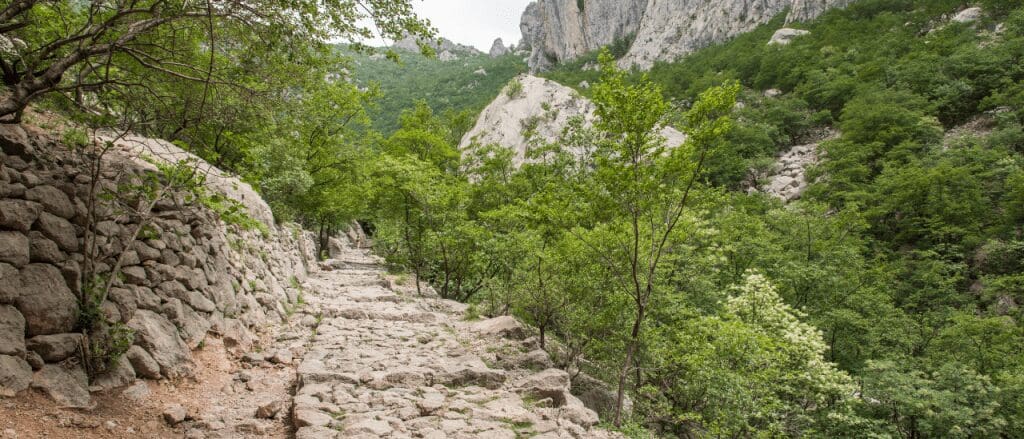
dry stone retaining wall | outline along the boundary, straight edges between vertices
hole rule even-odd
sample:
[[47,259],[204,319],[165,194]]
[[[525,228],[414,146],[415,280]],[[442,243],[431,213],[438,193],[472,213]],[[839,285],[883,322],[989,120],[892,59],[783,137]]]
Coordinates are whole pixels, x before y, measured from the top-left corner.
[[[66,406],[89,406],[89,389],[96,390],[125,384],[137,378],[175,377],[190,374],[191,352],[211,334],[221,335],[230,348],[242,352],[253,342],[253,328],[281,320],[298,300],[299,291],[291,284],[303,281],[314,266],[314,237],[295,226],[275,227],[268,207],[248,185],[200,161],[194,162],[209,175],[206,186],[242,203],[251,217],[268,225],[269,234],[226,225],[216,213],[177,194],[153,207],[151,225],[133,241],[139,218],[118,211],[110,201],[99,201],[95,223],[98,273],[109,272],[123,252],[123,268],[108,296],[99,308],[109,321],[122,323],[134,331],[133,347],[107,373],[88,382],[81,356],[86,344],[78,326],[83,280],[91,173],[87,162],[56,139],[31,126],[0,125],[0,354],[0,396],[11,396],[34,386]],[[118,186],[114,179],[135,176],[155,170],[150,161],[174,161],[194,157],[168,143],[134,136],[116,139],[117,147],[106,156],[98,187],[115,192]]]

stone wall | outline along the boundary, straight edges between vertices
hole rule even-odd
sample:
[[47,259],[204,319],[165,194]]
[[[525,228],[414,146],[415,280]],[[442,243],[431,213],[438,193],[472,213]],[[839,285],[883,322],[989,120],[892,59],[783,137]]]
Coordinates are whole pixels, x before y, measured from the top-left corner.
[[[198,160],[195,165],[207,178],[207,187],[243,204],[250,217],[267,224],[269,233],[226,225],[216,213],[178,192],[157,203],[148,217],[152,223],[133,239],[140,217],[115,206],[136,203],[124,191],[110,199],[100,196],[92,223],[87,209],[92,178],[88,161],[42,130],[31,126],[0,125],[0,357],[0,396],[12,396],[31,387],[43,391],[63,405],[77,407],[90,406],[89,392],[127,384],[137,377],[155,379],[189,376],[193,350],[211,335],[222,336],[226,346],[240,353],[248,349],[259,326],[284,318],[299,299],[300,291],[291,286],[315,269],[313,236],[294,226],[275,226],[269,209],[250,186]],[[95,224],[96,272],[108,274],[122,253],[123,268],[99,309],[109,321],[121,323],[134,330],[132,347],[104,374],[88,379],[82,355],[87,346],[79,324],[86,258],[86,230],[89,223]],[[97,188],[114,195],[125,184],[155,170],[154,162],[196,158],[166,142],[137,137],[109,138],[117,146],[104,157]]]

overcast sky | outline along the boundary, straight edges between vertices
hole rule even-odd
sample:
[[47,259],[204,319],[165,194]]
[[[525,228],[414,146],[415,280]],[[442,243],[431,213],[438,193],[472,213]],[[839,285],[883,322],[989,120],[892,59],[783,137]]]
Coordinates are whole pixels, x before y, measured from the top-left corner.
[[413,4],[420,17],[428,19],[439,31],[441,36],[458,43],[471,45],[485,52],[489,50],[495,38],[501,37],[507,45],[518,43],[521,37],[519,26],[520,18],[525,8],[532,0],[414,0]]

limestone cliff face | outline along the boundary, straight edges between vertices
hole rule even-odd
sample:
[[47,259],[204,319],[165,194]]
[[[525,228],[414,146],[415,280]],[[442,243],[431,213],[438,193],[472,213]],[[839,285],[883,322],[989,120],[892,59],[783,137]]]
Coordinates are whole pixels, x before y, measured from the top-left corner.
[[634,34],[638,31],[642,16],[647,6],[648,0],[541,0],[529,5],[523,15],[521,23],[523,42],[529,46],[531,50],[528,62],[532,70],[543,70],[551,67],[556,63],[572,59],[579,55],[613,43],[617,39],[625,38]]
[[612,43],[615,39],[635,34],[633,45],[621,62],[623,66],[636,66],[643,69],[650,68],[655,61],[671,60],[712,44],[722,42],[767,22],[788,9],[787,23],[813,19],[829,9],[846,6],[856,0],[637,0],[621,1],[599,0],[541,0],[530,5],[524,13],[521,26],[524,40],[533,49],[528,62],[533,70],[544,70],[559,62],[570,60],[582,54]]

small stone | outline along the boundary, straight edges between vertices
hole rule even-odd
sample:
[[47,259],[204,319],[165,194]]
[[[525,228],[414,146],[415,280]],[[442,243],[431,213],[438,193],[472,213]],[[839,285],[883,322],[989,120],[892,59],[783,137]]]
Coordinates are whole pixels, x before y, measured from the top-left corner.
[[267,404],[261,405],[257,410],[255,414],[256,418],[265,419],[273,419],[280,412],[281,412],[285,405],[283,401],[277,400]]
[[294,411],[293,421],[296,428],[311,427],[320,427],[327,426],[331,423],[332,419],[329,415],[314,409],[298,409]]
[[162,417],[167,424],[171,426],[175,426],[184,421],[187,417],[187,411],[181,404],[172,404],[167,406],[166,406],[162,413]]
[[28,351],[25,356],[25,359],[31,367],[33,371],[37,371],[41,369],[45,364],[45,362],[40,355],[34,352]]
[[56,263],[55,264],[62,262],[66,258],[56,243],[48,239],[38,232],[30,232],[30,262]]

